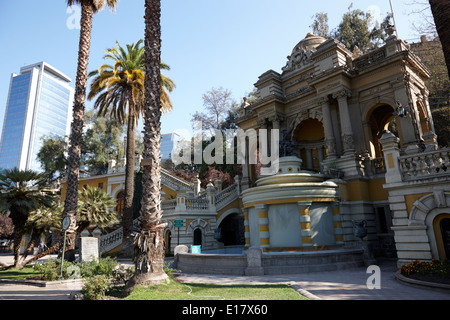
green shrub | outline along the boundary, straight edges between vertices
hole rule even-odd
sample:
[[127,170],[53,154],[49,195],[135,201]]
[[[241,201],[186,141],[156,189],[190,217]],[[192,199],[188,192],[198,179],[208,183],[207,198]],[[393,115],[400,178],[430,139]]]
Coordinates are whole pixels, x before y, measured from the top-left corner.
[[[41,280],[54,281],[60,278],[61,274],[61,260],[57,259],[51,259],[44,262],[34,264],[34,269],[36,272],[41,274]],[[63,264],[62,277],[64,279],[68,279],[75,274],[77,269],[76,264],[66,261],[65,260]]]
[[89,261],[85,261],[80,263],[79,264],[81,271],[81,276],[84,278],[89,278],[98,275],[104,275],[108,277],[112,277],[114,269],[115,269],[120,265],[117,261],[109,257],[107,258]]
[[108,277],[103,275],[96,275],[92,277],[87,279],[86,280],[82,289],[82,293],[85,300],[100,300],[104,297],[105,293],[109,288],[110,284],[110,281]]

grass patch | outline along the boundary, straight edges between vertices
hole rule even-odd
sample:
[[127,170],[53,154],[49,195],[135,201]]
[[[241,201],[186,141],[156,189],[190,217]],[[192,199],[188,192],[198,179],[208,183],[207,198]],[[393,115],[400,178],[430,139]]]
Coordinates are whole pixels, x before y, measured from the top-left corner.
[[[192,284],[186,283],[186,286],[181,283],[172,280],[166,284],[153,285],[146,287],[138,287],[124,300],[221,300],[222,296],[226,300],[309,300],[303,296],[286,284],[270,285],[227,285],[205,284]],[[193,289],[189,295],[190,290],[187,286]]]
[[33,266],[25,266],[24,268],[20,269],[1,270],[0,273],[0,279],[7,279],[12,280],[10,279],[19,280],[32,280],[39,279],[41,275],[41,273],[36,272]]

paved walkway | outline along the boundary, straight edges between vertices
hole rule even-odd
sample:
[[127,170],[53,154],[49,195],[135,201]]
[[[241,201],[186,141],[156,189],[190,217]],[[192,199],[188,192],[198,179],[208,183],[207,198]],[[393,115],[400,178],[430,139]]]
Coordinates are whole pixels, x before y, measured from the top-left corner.
[[[383,261],[379,263],[381,271],[380,281],[381,289],[369,290],[366,284],[371,274],[366,273],[366,268],[362,268],[337,271],[303,274],[248,277],[209,275],[181,274],[178,279],[190,283],[214,283],[223,285],[230,284],[264,284],[287,283],[291,285],[302,294],[312,299],[327,300],[450,300],[450,291],[415,287],[399,282],[395,277],[396,268],[394,261]],[[0,283],[0,300],[68,300],[71,292],[77,291],[81,289],[79,285],[46,287],[38,287],[29,285]],[[12,256],[0,255],[0,261],[10,263]]]
[[214,275],[181,275],[179,279],[186,282],[197,283],[215,283],[224,285],[229,284],[263,284],[286,283],[291,285],[303,295],[313,299],[324,300],[450,300],[450,290],[441,290],[425,288],[420,288],[405,284],[399,281],[395,277],[396,268],[395,262],[389,261],[379,262],[381,272],[380,285],[381,289],[374,289],[370,290],[367,286],[368,279],[372,274],[367,272],[366,268],[351,269],[345,270],[302,274],[284,275],[269,275],[253,277],[220,276]]

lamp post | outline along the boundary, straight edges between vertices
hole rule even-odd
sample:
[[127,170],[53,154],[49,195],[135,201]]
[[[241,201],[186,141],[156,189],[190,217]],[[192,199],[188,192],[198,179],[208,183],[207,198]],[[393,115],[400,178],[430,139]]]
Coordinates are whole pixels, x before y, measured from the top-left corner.
[[62,229],[64,233],[63,246],[61,258],[61,263],[60,278],[59,277],[60,281],[63,277],[63,265],[65,248],[66,240],[66,236],[67,230],[70,224],[70,218],[66,216],[63,220],[62,223]]

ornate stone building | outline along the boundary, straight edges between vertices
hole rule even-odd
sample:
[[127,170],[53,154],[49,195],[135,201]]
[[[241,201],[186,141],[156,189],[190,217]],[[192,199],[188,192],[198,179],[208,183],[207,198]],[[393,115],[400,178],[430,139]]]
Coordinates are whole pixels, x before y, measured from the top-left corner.
[[[419,58],[411,51],[406,43],[394,36],[389,37],[384,46],[364,54],[357,49],[352,53],[334,38],[329,40],[309,34],[296,45],[281,73],[271,70],[263,73],[255,84],[257,100],[253,103],[242,105],[237,123],[241,129],[285,129],[291,132],[291,138],[295,143],[296,155],[303,160],[303,170],[316,171],[332,177],[339,185],[343,235],[345,246],[355,245],[352,221],[366,220],[369,233],[368,237],[376,255],[398,256],[399,264],[416,259],[447,259],[449,250],[450,231],[448,224],[450,218],[449,183],[450,179],[448,149],[438,150],[428,99],[428,91],[424,83],[429,76],[429,72]],[[243,169],[242,190],[254,187],[257,177],[254,166],[248,166]],[[426,214],[435,208],[440,208],[437,213]],[[417,225],[417,211],[421,222]]]
[[[438,149],[433,122],[428,102],[428,91],[424,83],[430,74],[418,57],[411,51],[406,43],[394,36],[387,39],[385,45],[364,54],[357,50],[351,52],[335,39],[328,40],[309,34],[296,45],[281,73],[271,70],[263,73],[255,84],[257,99],[251,105],[244,100],[237,123],[241,129],[270,129],[285,130],[298,158],[302,159],[302,167],[280,166],[279,177],[260,177],[254,165],[243,165],[243,176],[223,191],[219,180],[208,186],[207,190],[200,190],[198,183],[189,184],[162,170],[163,218],[168,224],[164,231],[167,251],[172,251],[177,244],[200,244],[204,250],[245,243],[246,248],[253,246],[260,247],[267,251],[294,251],[357,248],[361,246],[354,232],[355,222],[366,221],[368,242],[375,256],[397,257],[399,265],[415,260],[446,259],[450,256],[450,162],[449,149]],[[119,203],[124,181],[123,164],[111,163],[107,176],[80,178],[80,188],[85,184],[104,188]],[[104,252],[121,244],[121,229],[101,237]],[[313,172],[309,177],[301,180],[307,184],[293,187],[292,179],[295,174]],[[276,186],[276,192],[267,192],[265,185]],[[309,190],[323,188],[311,195]]]

